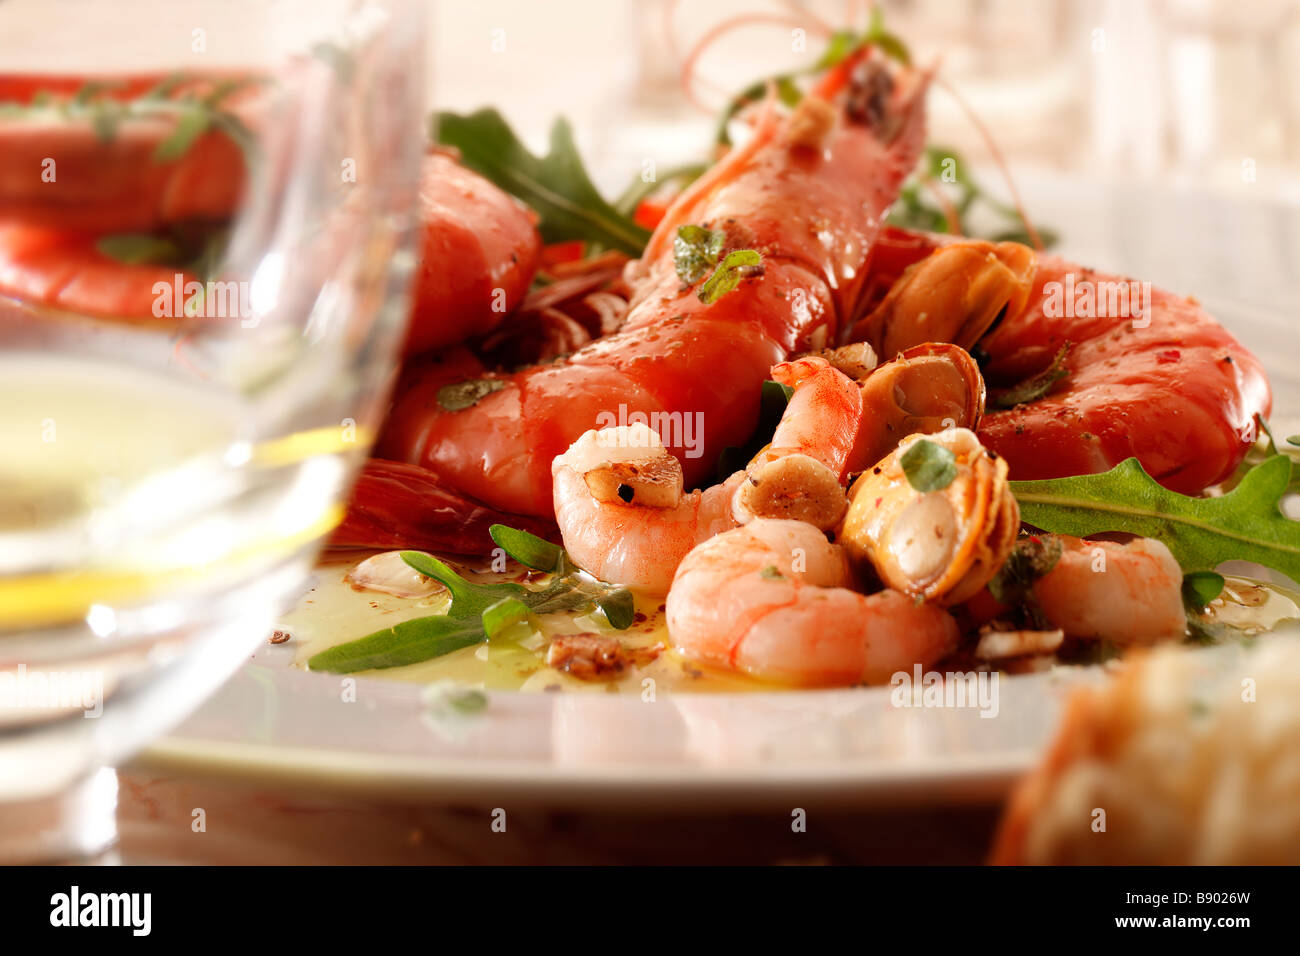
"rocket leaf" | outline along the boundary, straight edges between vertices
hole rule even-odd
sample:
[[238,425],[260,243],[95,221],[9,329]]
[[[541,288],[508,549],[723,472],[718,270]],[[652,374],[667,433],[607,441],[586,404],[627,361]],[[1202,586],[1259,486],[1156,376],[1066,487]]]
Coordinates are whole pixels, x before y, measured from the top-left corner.
[[540,215],[539,230],[547,243],[575,240],[594,242],[639,257],[651,234],[607,203],[594,186],[577,151],[569,123],[561,117],[552,124],[549,152],[541,158],[530,153],[496,109],[483,109],[469,115],[440,112],[434,117],[434,139],[459,150],[463,164],[518,198]]
[[596,581],[571,570],[576,566],[563,549],[523,531],[495,524],[491,530],[492,538],[514,558],[529,566],[547,566],[557,571],[550,583],[537,589],[511,582],[480,584],[466,580],[440,560],[424,552],[402,551],[402,559],[413,569],[446,585],[452,600],[445,612],[410,620],[316,654],[308,662],[309,669],[337,673],[346,673],[414,664],[480,643],[530,613],[543,614],[557,611],[600,608],[613,628],[626,629],[634,619],[633,597],[627,589]]
[[1224,561],[1235,559],[1258,563],[1300,581],[1300,523],[1286,518],[1278,506],[1291,480],[1291,460],[1285,455],[1272,455],[1249,470],[1234,489],[1219,497],[1191,498],[1165,489],[1146,473],[1136,458],[1130,458],[1102,474],[1033,481],[1011,481],[1010,485],[1019,502],[1023,521],[1046,531],[1083,536],[1104,532],[1125,532],[1158,539],[1167,545],[1185,572],[1210,571]]

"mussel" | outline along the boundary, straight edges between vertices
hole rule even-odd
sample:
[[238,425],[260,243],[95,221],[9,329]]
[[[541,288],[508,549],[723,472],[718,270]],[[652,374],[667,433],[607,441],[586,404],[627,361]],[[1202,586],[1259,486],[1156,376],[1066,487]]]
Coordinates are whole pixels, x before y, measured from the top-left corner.
[[855,562],[868,563],[885,585],[921,599],[947,606],[966,600],[984,587],[1005,562],[1012,549],[1019,527],[1019,508],[1008,486],[1006,461],[985,449],[971,429],[949,428],[933,434],[915,434],[903,440],[897,448],[856,480],[849,491],[850,503],[837,539]]

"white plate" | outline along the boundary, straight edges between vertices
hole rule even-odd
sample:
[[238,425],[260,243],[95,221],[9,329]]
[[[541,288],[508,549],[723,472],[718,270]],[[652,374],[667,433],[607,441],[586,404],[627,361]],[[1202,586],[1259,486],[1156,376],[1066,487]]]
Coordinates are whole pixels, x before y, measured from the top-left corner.
[[[1073,670],[1000,679],[997,717],[982,717],[975,708],[899,708],[891,705],[889,688],[734,695],[662,694],[652,703],[628,696],[492,693],[483,713],[451,722],[430,719],[418,686],[369,678],[355,680],[355,702],[345,702],[343,678],[294,670],[290,645],[263,647],[243,670],[183,724],[148,750],[139,763],[152,768],[330,788],[404,799],[548,804],[581,807],[649,806],[696,810],[711,803],[733,807],[851,803],[855,806],[996,800],[1033,761],[1053,732],[1064,690],[1075,680],[1095,679],[1100,672]],[[1300,433],[1300,376],[1296,371],[1295,319],[1300,313],[1300,220],[1294,207],[1220,198],[1173,189],[1138,188],[1030,175],[1020,178],[1030,208],[1067,236],[1061,251],[1089,265],[1125,272],[1195,296],[1263,360],[1276,390],[1274,420],[1283,434]]]

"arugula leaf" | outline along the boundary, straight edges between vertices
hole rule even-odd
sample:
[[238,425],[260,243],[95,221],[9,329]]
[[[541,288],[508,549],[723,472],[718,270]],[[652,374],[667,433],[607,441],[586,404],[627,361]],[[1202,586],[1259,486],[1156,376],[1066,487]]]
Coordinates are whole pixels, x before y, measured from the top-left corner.
[[761,274],[762,258],[761,253],[751,249],[741,249],[729,252],[709,277],[699,288],[697,295],[700,300],[706,304],[711,304],[735,289],[743,278]]
[[923,493],[941,490],[951,484],[957,475],[956,456],[952,451],[936,443],[921,438],[912,444],[898,460],[909,483],[915,489]]
[[1292,462],[1287,456],[1274,454],[1249,470],[1234,489],[1217,498],[1192,498],[1165,489],[1146,473],[1136,458],[1130,458],[1102,474],[1032,481],[1011,481],[1010,485],[1019,502],[1023,521],[1047,531],[1082,536],[1104,532],[1126,532],[1159,539],[1167,545],[1185,572],[1209,571],[1225,560],[1238,559],[1261,564],[1300,582],[1300,523],[1284,517],[1278,505],[1290,482]]
[[1005,409],[1038,400],[1048,394],[1057,382],[1067,377],[1069,373],[1063,364],[1074,344],[1068,340],[1056,354],[1048,368],[1012,387],[991,392],[988,403],[994,408]]
[[565,562],[570,559],[562,547],[523,530],[500,524],[492,524],[489,529],[489,534],[493,541],[505,551],[508,556],[529,568],[540,571],[565,573],[567,569]]
[[[957,233],[975,238],[985,238],[995,242],[1011,241],[1032,245],[1027,225],[1016,208],[991,196],[966,171],[968,167],[957,151],[948,147],[933,145],[926,147],[922,163],[926,175],[912,178],[900,189],[899,197],[888,216],[888,223],[905,228],[948,233],[953,228],[945,209],[929,196],[923,183],[924,178],[940,183],[952,198],[951,207],[955,212]],[[976,207],[980,205],[1007,222],[1009,226],[988,232],[973,229],[970,220],[977,212]],[[1036,230],[1046,249],[1054,246],[1060,237],[1054,230],[1040,227]]]
[[404,622],[357,640],[333,647],[314,655],[307,663],[308,669],[333,673],[351,673],[364,670],[392,668],[423,662],[481,642],[486,638],[481,621],[444,615],[435,615]]
[[413,569],[446,585],[452,600],[445,612],[400,623],[362,638],[327,649],[309,659],[308,669],[339,673],[403,666],[435,658],[488,640],[527,615],[594,607],[601,610],[612,627],[625,630],[634,621],[634,598],[629,590],[584,578],[571,569],[576,567],[563,549],[523,531],[496,524],[490,530],[491,536],[517,560],[525,558],[541,567],[549,566],[557,572],[549,585],[536,589],[512,582],[479,584],[466,580],[440,560],[424,552],[403,551],[400,556]]
[[591,181],[578,154],[568,122],[560,117],[551,128],[549,153],[539,158],[527,150],[496,109],[483,109],[468,115],[440,111],[434,118],[434,139],[459,150],[464,164],[525,203],[540,215],[539,229],[546,243],[583,239],[639,257],[651,234],[605,201]]

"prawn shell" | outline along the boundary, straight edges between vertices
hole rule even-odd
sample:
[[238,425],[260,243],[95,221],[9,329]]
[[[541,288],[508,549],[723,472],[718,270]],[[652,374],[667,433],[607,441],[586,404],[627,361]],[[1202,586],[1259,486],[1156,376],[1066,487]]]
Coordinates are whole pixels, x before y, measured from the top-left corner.
[[[920,436],[905,441],[875,468],[861,475],[850,490],[850,503],[839,538],[854,562],[869,563],[886,586],[946,606],[962,602],[980,590],[1006,561],[1019,526],[1018,507],[1009,489],[1006,462],[986,452],[969,429],[949,429],[927,438],[955,453],[958,474],[945,488],[923,493],[912,487],[898,459]],[[940,546],[927,546],[921,536],[929,534],[931,526]]]

